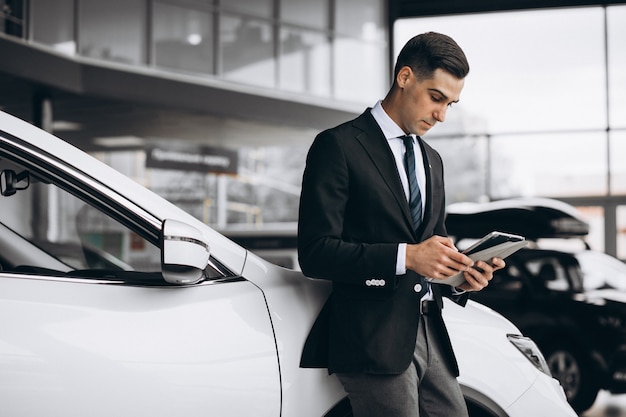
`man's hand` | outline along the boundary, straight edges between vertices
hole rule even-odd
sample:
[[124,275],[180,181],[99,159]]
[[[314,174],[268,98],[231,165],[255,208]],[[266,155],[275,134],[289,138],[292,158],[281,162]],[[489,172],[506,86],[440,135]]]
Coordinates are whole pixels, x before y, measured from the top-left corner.
[[460,271],[468,271],[473,266],[474,262],[468,257],[457,250],[450,238],[438,236],[433,236],[428,239],[418,244],[408,244],[406,250],[406,267],[425,277],[436,279],[443,279],[448,278],[456,274]]
[[490,262],[478,261],[474,267],[464,272],[464,277],[467,281],[457,288],[466,291],[479,291],[486,287],[491,279],[493,278],[493,272],[500,269],[504,268],[505,262],[499,258],[492,258]]
[[435,279],[446,279],[462,271],[467,282],[456,288],[466,291],[478,291],[486,287],[493,276],[493,272],[506,266],[503,260],[498,258],[492,258],[491,265],[486,262],[480,261],[475,264],[469,257],[458,251],[449,237],[434,236],[418,244],[408,244],[406,250],[406,267],[425,277]]

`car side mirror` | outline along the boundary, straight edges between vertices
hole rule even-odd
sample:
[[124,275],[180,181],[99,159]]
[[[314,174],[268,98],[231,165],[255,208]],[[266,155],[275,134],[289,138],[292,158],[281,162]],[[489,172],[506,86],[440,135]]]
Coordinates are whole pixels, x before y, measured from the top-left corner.
[[20,190],[24,190],[28,188],[30,184],[30,177],[28,171],[23,171],[17,174],[13,170],[5,169],[0,172],[0,192],[2,196],[9,196],[13,195]]
[[210,250],[208,242],[206,242],[201,232],[197,229],[185,223],[167,218],[163,223],[162,227],[161,244],[161,264],[163,277],[169,283],[181,285],[190,284],[194,284],[205,278],[205,270],[209,262]]

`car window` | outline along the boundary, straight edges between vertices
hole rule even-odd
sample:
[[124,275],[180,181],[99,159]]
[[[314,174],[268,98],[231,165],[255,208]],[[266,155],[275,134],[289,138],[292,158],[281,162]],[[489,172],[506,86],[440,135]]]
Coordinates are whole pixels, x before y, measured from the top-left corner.
[[[17,165],[11,165],[11,176],[29,178],[18,190],[0,195],[0,271],[45,275],[115,279],[130,283],[149,284],[165,284],[161,274],[161,256],[159,247],[136,232],[129,226],[118,221],[101,208],[107,206],[105,202],[99,200],[93,195],[82,198],[54,184],[49,177],[43,177],[41,173],[33,173]],[[227,273],[218,263],[214,263],[207,268],[208,278],[219,278]],[[7,160],[0,160],[0,172],[6,171]],[[3,189],[6,189],[6,178],[3,173]],[[73,188],[61,183],[69,189]]]
[[533,280],[551,290],[558,291],[568,291],[570,287],[565,269],[558,259],[553,257],[547,257],[543,258],[529,260],[526,264],[527,269],[532,275]]
[[37,252],[23,248],[21,254],[6,256],[10,251],[5,248],[18,236],[66,264],[72,269],[104,269],[132,271],[160,271],[160,252],[158,248],[112,218],[55,185],[31,178],[28,188],[18,191],[14,195],[1,197],[0,223],[5,227],[0,229],[0,259],[4,270],[24,269],[28,266],[34,267],[49,268],[53,264],[47,259],[41,259]]

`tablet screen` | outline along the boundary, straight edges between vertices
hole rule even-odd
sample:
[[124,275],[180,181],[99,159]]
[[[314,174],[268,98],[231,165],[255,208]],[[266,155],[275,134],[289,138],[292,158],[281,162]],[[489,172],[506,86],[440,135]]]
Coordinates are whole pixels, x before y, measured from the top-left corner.
[[490,233],[474,244],[462,252],[467,255],[481,251],[506,242],[517,242],[525,239],[521,236],[500,232],[495,231]]

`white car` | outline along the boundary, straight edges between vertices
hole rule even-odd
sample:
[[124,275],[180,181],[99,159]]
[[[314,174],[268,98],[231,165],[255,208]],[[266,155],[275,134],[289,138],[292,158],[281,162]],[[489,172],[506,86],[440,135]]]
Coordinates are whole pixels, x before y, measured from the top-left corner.
[[[300,369],[298,365],[304,340],[329,291],[329,283],[305,278],[302,273],[275,266],[246,250],[162,198],[71,145],[10,115],[0,113],[0,402],[3,416],[216,416],[327,417],[352,415],[340,383],[323,369]],[[461,369],[460,381],[473,417],[500,416],[574,416],[557,381],[550,376],[542,356],[532,341],[519,335],[518,329],[493,311],[471,302],[464,309],[448,302],[444,311]],[[83,247],[123,260],[109,268],[91,258],[68,262],[67,248]],[[74,258],[81,258],[88,253],[75,248]],[[55,256],[57,244],[64,256]]]

